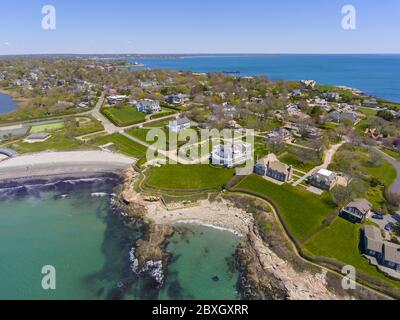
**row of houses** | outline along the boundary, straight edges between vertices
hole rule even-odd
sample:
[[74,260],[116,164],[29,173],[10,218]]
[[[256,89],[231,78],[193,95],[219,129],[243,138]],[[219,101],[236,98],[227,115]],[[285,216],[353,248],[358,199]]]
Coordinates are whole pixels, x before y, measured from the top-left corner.
[[365,256],[372,257],[377,266],[381,266],[392,269],[400,273],[400,245],[386,241],[385,242],[383,238],[380,229],[372,225],[366,225],[364,228],[362,240],[362,246]]

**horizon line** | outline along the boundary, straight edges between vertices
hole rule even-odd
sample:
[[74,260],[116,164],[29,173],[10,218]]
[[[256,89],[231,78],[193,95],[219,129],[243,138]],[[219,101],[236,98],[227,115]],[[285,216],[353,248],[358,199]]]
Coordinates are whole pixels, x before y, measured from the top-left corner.
[[285,52],[277,53],[215,53],[209,52],[211,53],[26,53],[4,54],[0,54],[0,56],[57,56],[75,56],[79,55],[92,56],[100,55],[109,56],[115,55],[126,56],[130,55],[133,56],[172,56],[198,56],[221,55],[235,56],[265,55],[400,55],[400,52],[371,52],[349,53],[311,53],[313,52],[305,53],[289,53]]

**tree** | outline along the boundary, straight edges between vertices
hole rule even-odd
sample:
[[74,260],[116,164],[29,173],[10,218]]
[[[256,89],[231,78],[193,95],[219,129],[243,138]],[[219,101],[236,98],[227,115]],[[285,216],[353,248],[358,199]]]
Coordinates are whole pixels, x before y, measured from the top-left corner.
[[352,195],[353,195],[352,191],[350,187],[346,187],[338,186],[331,191],[331,196],[332,200],[338,207],[342,207],[352,200]]
[[387,121],[392,121],[394,120],[394,116],[390,111],[386,110],[380,110],[377,114],[377,116],[382,118],[386,120]]
[[385,195],[386,204],[387,204],[389,211],[394,212],[399,209],[400,203],[400,194],[387,190],[384,195]]

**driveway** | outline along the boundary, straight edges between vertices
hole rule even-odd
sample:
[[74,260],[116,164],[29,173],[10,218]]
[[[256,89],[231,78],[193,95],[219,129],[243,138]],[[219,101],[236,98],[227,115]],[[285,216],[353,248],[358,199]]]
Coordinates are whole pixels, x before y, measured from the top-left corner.
[[389,223],[393,223],[395,224],[398,222],[389,214],[385,215],[384,215],[382,220],[377,219],[373,219],[372,216],[368,218],[371,221],[377,224],[385,233],[387,239],[390,239],[390,233],[383,228]]

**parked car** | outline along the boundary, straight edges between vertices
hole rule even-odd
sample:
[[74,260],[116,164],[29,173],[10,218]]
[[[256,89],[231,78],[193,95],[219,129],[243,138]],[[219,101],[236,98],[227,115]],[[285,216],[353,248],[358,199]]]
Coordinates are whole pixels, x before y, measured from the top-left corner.
[[381,220],[383,220],[383,215],[379,214],[375,214],[371,217],[374,219]]
[[392,223],[388,223],[387,225],[386,223],[385,230],[387,231],[391,231],[394,229],[395,225]]
[[394,219],[398,222],[400,222],[400,215],[399,214],[395,214],[392,216],[393,218]]

